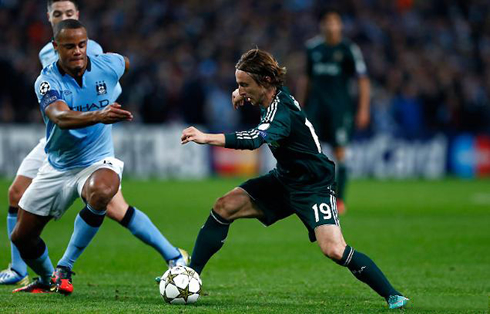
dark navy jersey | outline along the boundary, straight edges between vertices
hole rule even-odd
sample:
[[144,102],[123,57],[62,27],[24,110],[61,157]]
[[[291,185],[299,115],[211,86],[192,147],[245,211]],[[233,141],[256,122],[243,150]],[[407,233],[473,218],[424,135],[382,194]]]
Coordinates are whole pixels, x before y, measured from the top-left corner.
[[277,161],[277,165],[273,172],[282,183],[293,189],[325,189],[326,187],[330,190],[335,178],[335,164],[323,154],[318,138],[313,127],[306,117],[299,104],[290,94],[286,87],[280,87],[269,107],[261,110],[261,119],[259,125],[251,130],[225,134],[225,147],[237,149],[255,149],[266,143]]
[[345,110],[354,111],[354,105],[349,92],[349,82],[352,77],[358,77],[367,75],[366,66],[361,51],[358,46],[347,39],[343,39],[339,44],[332,46],[327,44],[322,36],[317,36],[307,42],[306,46],[307,50],[307,74],[310,80],[310,89],[306,106],[327,106],[331,108],[339,108],[339,110]]

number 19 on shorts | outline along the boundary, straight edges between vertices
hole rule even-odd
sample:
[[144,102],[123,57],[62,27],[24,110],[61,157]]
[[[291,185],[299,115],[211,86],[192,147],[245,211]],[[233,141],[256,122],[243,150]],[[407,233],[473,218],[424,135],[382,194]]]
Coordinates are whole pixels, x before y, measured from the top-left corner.
[[324,220],[328,220],[332,218],[332,212],[331,208],[328,204],[324,203],[319,204],[321,205],[316,204],[312,207],[314,211],[315,217],[315,221],[318,222],[320,221],[320,217],[321,218]]

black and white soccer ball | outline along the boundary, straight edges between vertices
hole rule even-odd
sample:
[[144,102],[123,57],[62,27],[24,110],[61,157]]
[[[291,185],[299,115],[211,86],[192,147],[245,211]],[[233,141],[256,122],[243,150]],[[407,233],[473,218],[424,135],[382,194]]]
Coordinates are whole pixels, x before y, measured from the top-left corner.
[[45,81],[44,81],[40,84],[39,89],[39,91],[41,95],[45,95],[50,89],[50,85],[49,82]]
[[199,274],[191,268],[186,266],[176,266],[166,271],[161,278],[159,285],[160,294],[165,301],[170,304],[191,304],[196,302],[200,296],[202,283]]

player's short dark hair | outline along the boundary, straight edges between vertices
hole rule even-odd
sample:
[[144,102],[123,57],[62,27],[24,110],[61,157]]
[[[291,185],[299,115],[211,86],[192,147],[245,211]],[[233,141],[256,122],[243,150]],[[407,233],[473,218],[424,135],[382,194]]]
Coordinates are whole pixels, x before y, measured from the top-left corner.
[[54,34],[54,39],[57,40],[59,35],[63,29],[72,29],[85,28],[83,24],[78,20],[72,19],[67,19],[62,21],[61,21],[55,25],[53,30]]
[[331,14],[335,14],[341,17],[341,13],[340,12],[336,7],[331,6],[327,6],[322,8],[318,11],[317,17],[318,21],[322,22],[321,21],[328,15]]
[[51,8],[53,3],[58,2],[67,1],[71,2],[76,6],[74,7],[78,10],[79,7],[78,2],[77,0],[47,0],[47,8],[49,12]]
[[[284,85],[285,77],[287,71],[285,67],[280,67],[278,63],[271,54],[265,51],[256,48],[248,51],[241,56],[235,67],[238,70],[246,72],[260,85],[268,87],[269,86],[274,86],[278,87]],[[266,79],[269,77],[270,81]]]

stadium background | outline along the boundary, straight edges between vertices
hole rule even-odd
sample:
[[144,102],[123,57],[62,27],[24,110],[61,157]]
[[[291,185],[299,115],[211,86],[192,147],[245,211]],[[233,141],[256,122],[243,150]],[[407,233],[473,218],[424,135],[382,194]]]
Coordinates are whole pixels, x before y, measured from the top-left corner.
[[[397,1],[331,1],[343,14],[345,35],[359,44],[366,60],[372,84],[371,128],[358,136],[358,145],[353,145],[348,160],[353,176],[398,177],[441,177],[449,171],[464,176],[488,175],[490,171],[490,11],[488,1],[422,1],[401,0]],[[81,1],[81,21],[87,25],[90,37],[99,42],[105,50],[118,52],[131,58],[131,70],[122,80],[124,91],[119,101],[136,116],[134,123],[122,125],[119,129],[142,126],[201,125],[212,131],[229,131],[255,126],[257,114],[252,108],[236,111],[229,105],[230,93],[235,87],[233,66],[241,53],[255,46],[271,51],[288,70],[288,85],[294,92],[304,65],[304,42],[318,33],[317,12],[326,3],[312,0],[262,1],[130,1]],[[0,119],[3,146],[0,161],[0,174],[12,175],[21,159],[35,143],[38,133],[23,146],[18,140],[13,143],[11,133],[4,127],[14,124],[42,125],[32,86],[41,68],[37,56],[40,49],[50,40],[51,28],[46,19],[46,10],[44,1],[1,0],[0,5]],[[218,165],[223,158],[212,155],[208,165],[219,163],[216,168],[185,175],[198,176],[213,170],[246,174],[271,165],[242,164],[238,155],[236,165]],[[151,171],[133,171],[141,161],[127,156],[139,155],[139,148],[125,155],[127,173],[146,177]],[[160,177],[181,176],[162,170],[153,173]],[[225,159],[234,158],[228,154]]]
[[[413,313],[481,313],[488,305],[488,278],[489,205],[490,145],[490,4],[486,1],[349,0],[331,1],[343,14],[344,34],[358,44],[363,51],[372,85],[370,130],[357,134],[348,154],[348,166],[355,179],[349,187],[349,214],[342,219],[347,237],[372,255],[414,301]],[[129,201],[144,210],[173,242],[190,249],[214,199],[242,181],[222,176],[248,176],[271,169],[273,162],[266,151],[238,153],[191,144],[181,147],[179,133],[188,124],[200,125],[210,131],[230,131],[255,126],[258,113],[251,108],[235,111],[230,106],[230,93],[235,87],[234,64],[243,52],[256,46],[271,51],[288,70],[288,85],[294,92],[303,67],[304,42],[318,33],[316,13],[326,2],[310,0],[114,1],[80,0],[80,20],[87,26],[90,37],[100,43],[104,49],[129,56],[132,68],[122,79],[123,93],[119,101],[135,115],[135,121],[115,126],[116,155],[125,162],[124,192]],[[313,312],[346,313],[377,312],[382,302],[343,271],[327,264],[306,242],[304,231],[297,220],[291,219],[267,229],[254,222],[235,223],[225,248],[209,265],[209,273],[204,279],[207,295],[192,312],[305,312],[305,302]],[[46,19],[45,1],[0,0],[0,178],[0,208],[7,209],[7,189],[21,160],[37,142],[44,129],[32,85],[41,70],[37,52],[51,39],[51,28]],[[76,292],[72,298],[42,300],[10,295],[8,288],[1,288],[0,312],[62,312],[67,305],[79,312],[169,311],[155,298],[156,288],[148,285],[147,279],[163,268],[157,256],[109,220],[77,265]],[[77,210],[72,210],[58,223],[48,226],[45,235],[54,262],[63,253]],[[0,243],[0,268],[9,263],[7,236]],[[315,277],[319,263],[324,263],[327,271]],[[143,267],[137,256],[146,256]],[[392,247],[405,247],[393,254]],[[5,229],[4,219],[0,219],[0,229]]]

